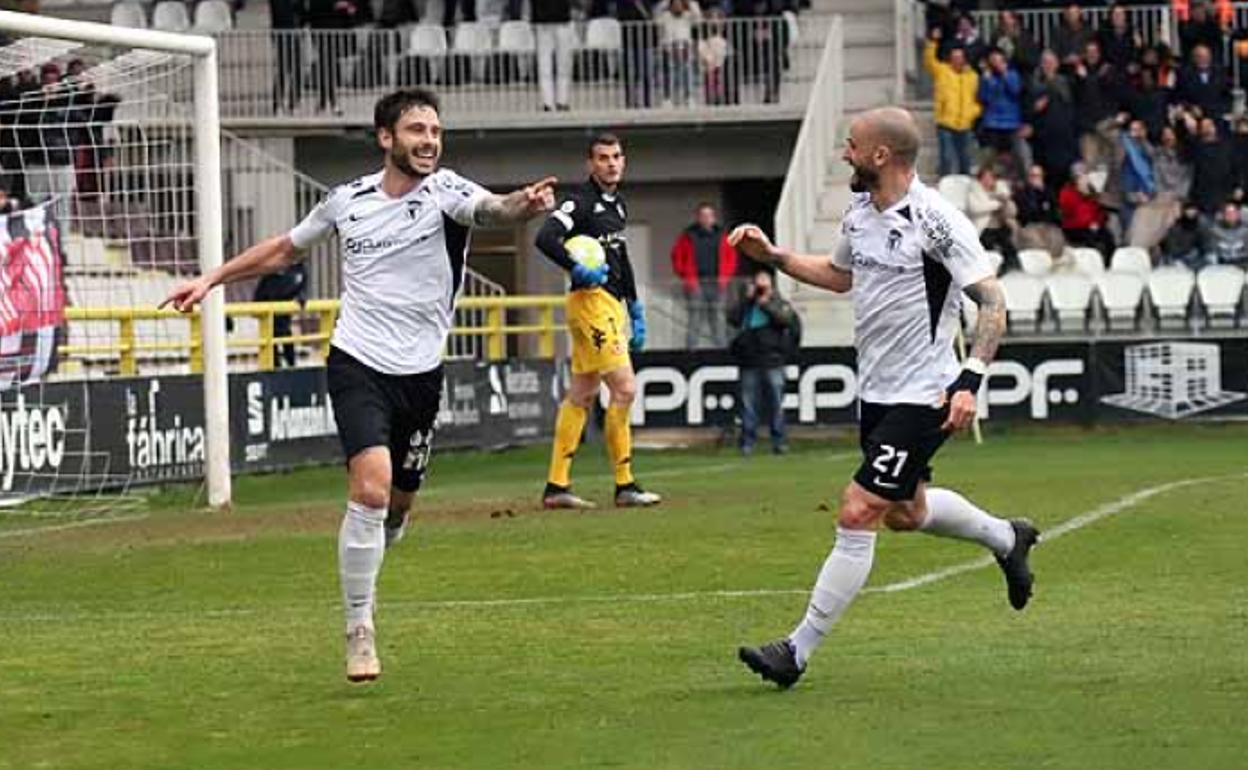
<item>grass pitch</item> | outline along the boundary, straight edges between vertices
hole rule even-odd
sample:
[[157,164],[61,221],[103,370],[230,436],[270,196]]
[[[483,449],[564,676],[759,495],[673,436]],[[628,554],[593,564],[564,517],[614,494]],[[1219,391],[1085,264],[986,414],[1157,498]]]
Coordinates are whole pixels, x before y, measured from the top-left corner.
[[[638,768],[760,769],[1183,768],[1214,770],[1248,767],[1248,427],[1172,426],[1089,432],[1067,429],[995,435],[982,447],[954,441],[937,457],[937,479],[1000,514],[1029,516],[1046,529],[1148,488],[1118,512],[1036,549],[1037,594],[1026,613],[1011,611],[996,567],[971,571],[910,590],[866,594],[851,608],[796,689],[782,693],[752,677],[735,661],[735,647],[785,634],[804,610],[806,592],[831,543],[836,494],[857,463],[850,440],[804,447],[790,456],[740,459],[730,452],[640,452],[636,464],[642,481],[669,498],[660,509],[580,513],[535,511],[546,449],[436,456],[420,520],[406,541],[388,554],[380,589],[379,640],[385,675],[372,687],[345,683],[334,555],[344,478],[337,468],[237,480],[238,510],[226,516],[191,510],[191,494],[176,490],[151,497],[146,518],[30,533],[65,521],[0,512],[0,768]],[[975,546],[911,534],[882,536],[870,585],[876,589],[982,556]],[[605,502],[611,489],[600,447],[587,447],[578,463],[578,490]],[[1196,478],[1207,480],[1179,488],[1160,485]]]

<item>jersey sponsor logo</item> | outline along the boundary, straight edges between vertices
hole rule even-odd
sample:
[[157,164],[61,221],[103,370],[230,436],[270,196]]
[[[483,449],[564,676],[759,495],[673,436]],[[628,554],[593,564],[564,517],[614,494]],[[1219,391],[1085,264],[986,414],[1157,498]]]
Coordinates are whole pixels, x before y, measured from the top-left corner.
[[865,255],[857,250],[851,250],[852,263],[855,268],[870,271],[896,275],[900,275],[921,270],[921,266],[910,266],[886,263]]

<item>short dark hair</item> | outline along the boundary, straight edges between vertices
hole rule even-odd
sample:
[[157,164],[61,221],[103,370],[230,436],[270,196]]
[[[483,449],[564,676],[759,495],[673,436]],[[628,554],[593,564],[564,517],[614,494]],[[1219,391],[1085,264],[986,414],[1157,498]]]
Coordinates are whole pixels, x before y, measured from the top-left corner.
[[587,147],[587,157],[592,158],[596,147],[603,146],[622,146],[622,142],[616,134],[609,132],[604,132],[594,135]]
[[711,202],[707,200],[699,201],[695,207],[695,212],[705,209],[717,210],[717,207]]
[[374,127],[378,130],[383,129],[393,130],[401,117],[407,110],[413,107],[427,107],[440,114],[440,107],[438,98],[435,93],[430,90],[422,88],[403,88],[388,94],[377,101],[374,112]]

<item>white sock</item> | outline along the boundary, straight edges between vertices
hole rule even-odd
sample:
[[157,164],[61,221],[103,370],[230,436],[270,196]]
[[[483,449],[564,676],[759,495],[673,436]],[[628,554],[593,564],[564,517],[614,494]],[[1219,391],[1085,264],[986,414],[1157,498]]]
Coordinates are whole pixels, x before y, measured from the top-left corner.
[[940,536],[972,541],[982,544],[999,556],[1006,556],[1014,546],[1015,534],[1010,522],[993,516],[973,504],[957,492],[941,488],[927,488],[926,493],[927,516],[920,527],[921,531]]
[[371,508],[351,500],[348,505],[339,533],[338,547],[340,576],[348,631],[362,624],[372,629],[376,582],[383,561],[385,546],[384,522],[386,515],[386,508]]
[[798,665],[804,667],[808,658],[820,644],[829,630],[865,584],[872,566],[876,533],[872,531],[851,530],[838,527],[835,543],[818,576],[805,617],[789,637],[794,646]]

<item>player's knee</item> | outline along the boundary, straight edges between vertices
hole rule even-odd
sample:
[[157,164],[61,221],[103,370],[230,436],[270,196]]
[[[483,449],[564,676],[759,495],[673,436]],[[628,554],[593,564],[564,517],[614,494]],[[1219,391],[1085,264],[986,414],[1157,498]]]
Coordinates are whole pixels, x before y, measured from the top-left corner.
[[387,458],[380,455],[376,457],[362,457],[353,459],[350,468],[349,492],[351,500],[371,508],[380,509],[387,509],[390,503],[391,483],[391,474]]
[[895,505],[885,516],[885,524],[891,531],[904,532],[913,531],[919,529],[923,521],[923,512],[910,504]]
[[888,510],[888,505],[870,499],[858,492],[851,486],[842,495],[838,524],[841,528],[863,530],[876,529]]
[[632,404],[636,395],[636,386],[635,381],[630,379],[629,381],[614,384],[610,389],[611,401],[613,405],[620,405],[627,406]]
[[569,390],[565,396],[568,403],[583,409],[590,409],[597,394],[593,391],[585,391]]

